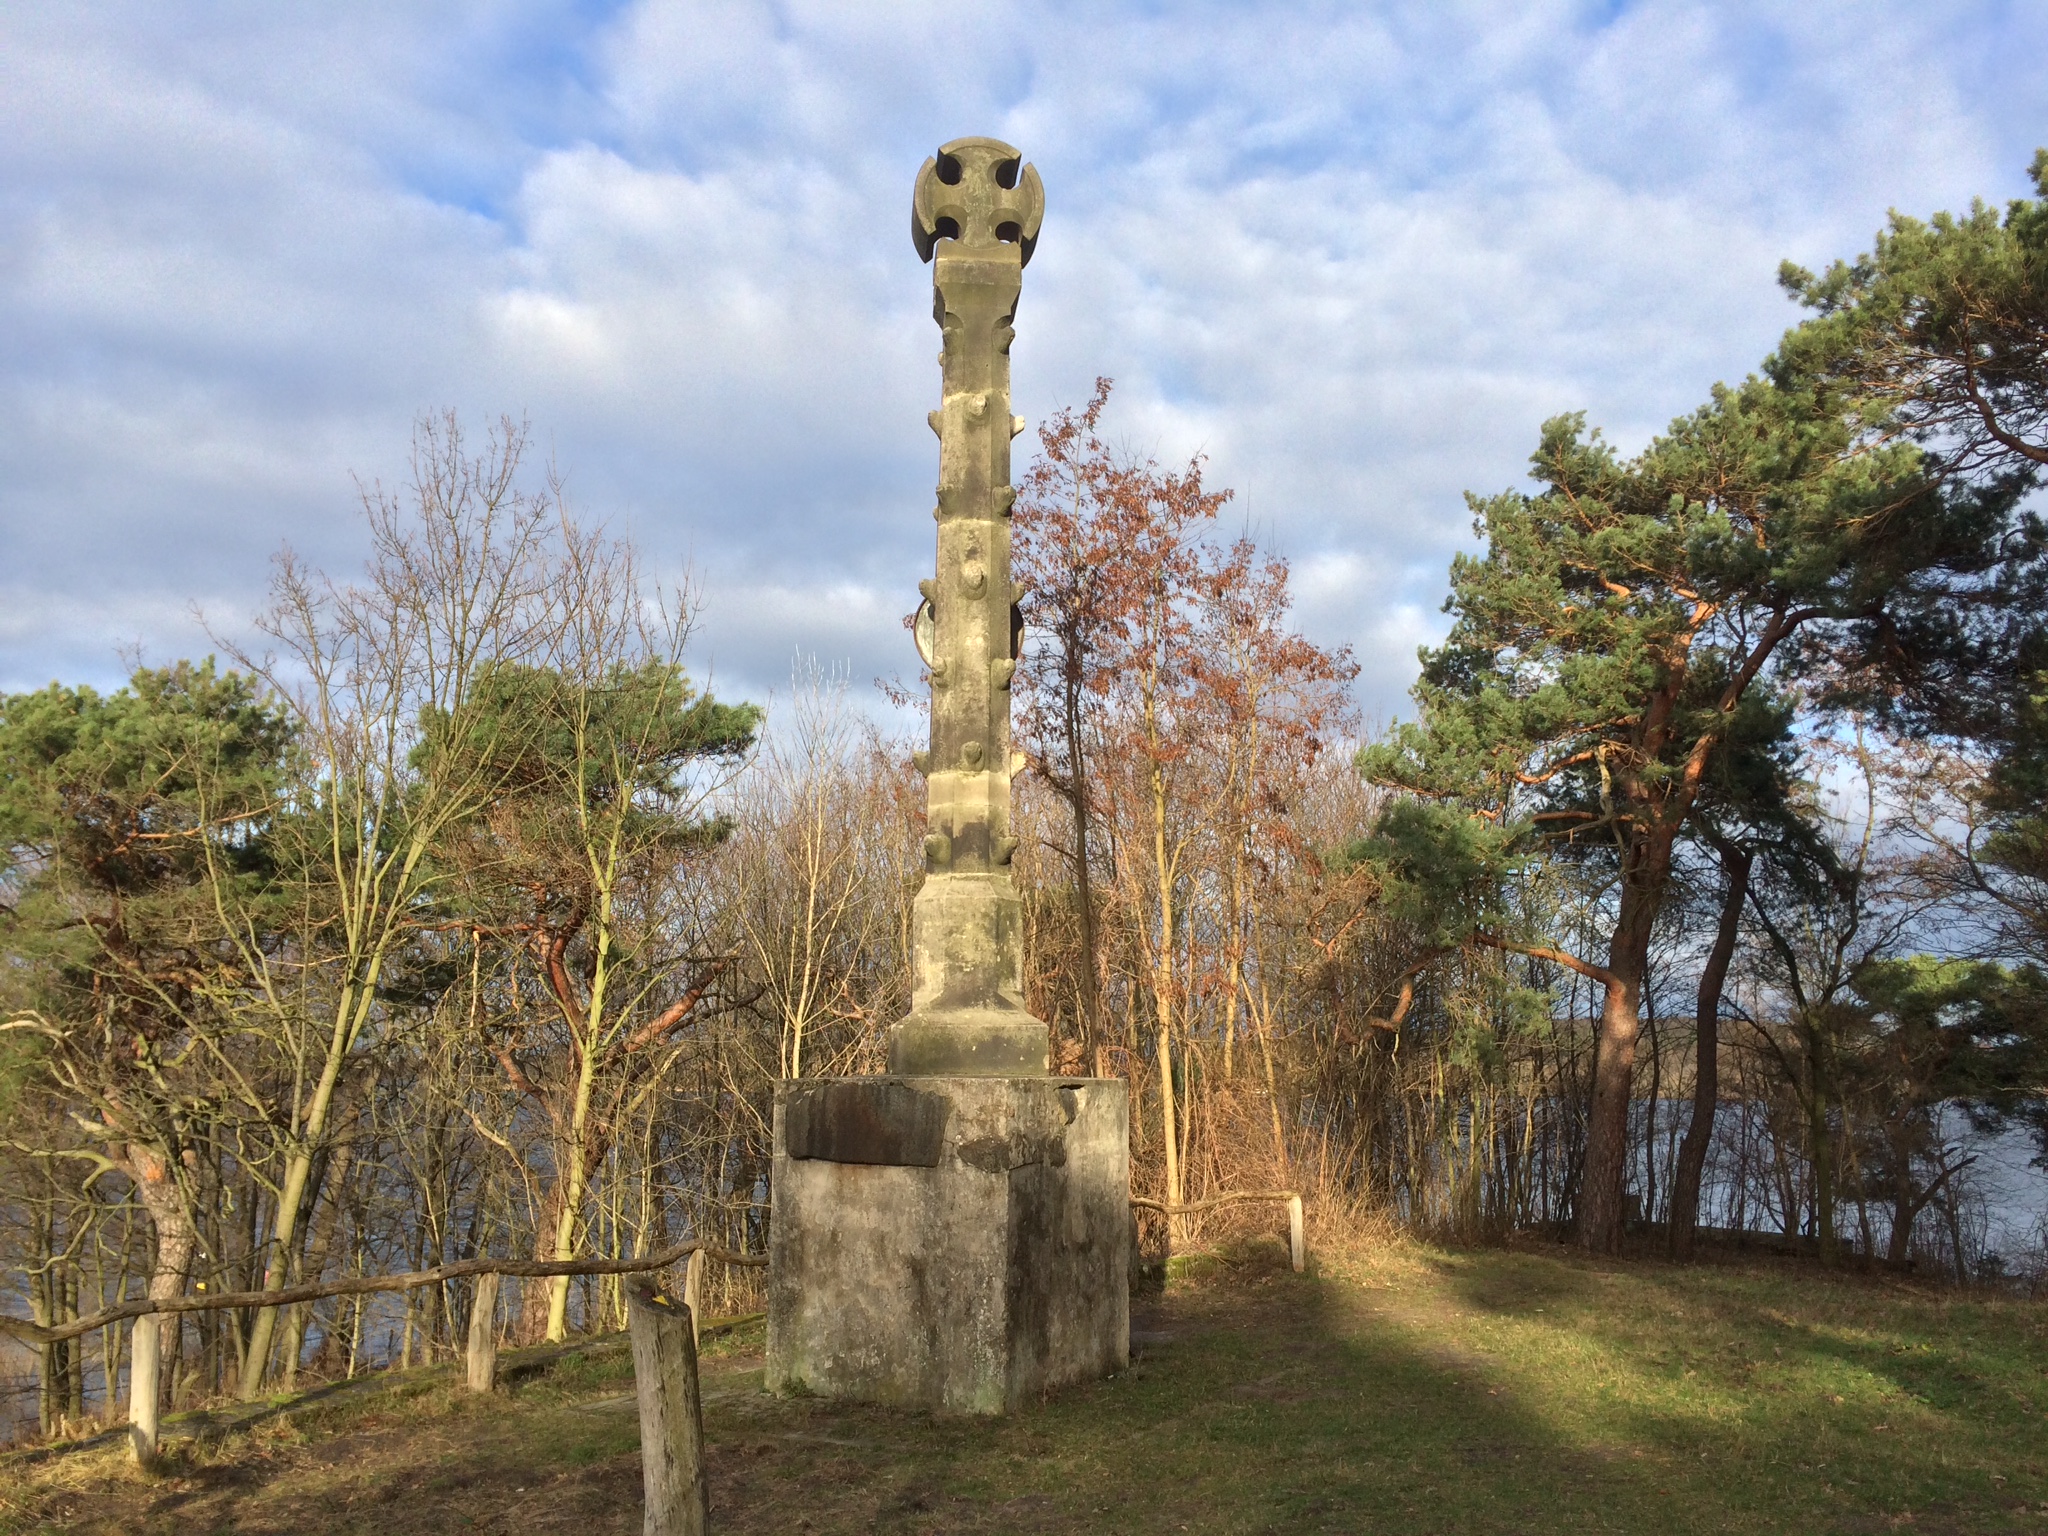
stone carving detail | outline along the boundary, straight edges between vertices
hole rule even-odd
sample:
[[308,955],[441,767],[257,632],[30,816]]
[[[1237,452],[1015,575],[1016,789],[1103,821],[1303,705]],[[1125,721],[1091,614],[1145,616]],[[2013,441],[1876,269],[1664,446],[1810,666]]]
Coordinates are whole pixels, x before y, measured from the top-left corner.
[[914,991],[911,1012],[891,1033],[891,1071],[900,1074],[990,1075],[1043,1074],[1047,1069],[1047,1028],[1024,1008],[1021,992],[1021,916],[1009,869],[1012,754],[1009,688],[1022,624],[1010,573],[1010,442],[1024,422],[1010,413],[1009,356],[1022,272],[1035,246],[1043,216],[1043,186],[1015,148],[991,138],[965,138],[945,144],[917,176],[913,200],[913,243],[934,270],[934,316],[943,334],[941,406],[927,417],[940,439],[935,576],[919,585],[924,601],[914,627],[932,682],[930,752],[921,758],[928,784],[927,877],[913,914]]
[[990,138],[963,138],[945,146],[920,169],[914,189],[912,237],[921,259],[931,261],[940,240],[950,240],[964,250],[1000,243],[1018,245],[1018,269],[1029,261],[1036,242],[1044,207],[1043,188],[1034,167],[1023,164],[1017,149]]

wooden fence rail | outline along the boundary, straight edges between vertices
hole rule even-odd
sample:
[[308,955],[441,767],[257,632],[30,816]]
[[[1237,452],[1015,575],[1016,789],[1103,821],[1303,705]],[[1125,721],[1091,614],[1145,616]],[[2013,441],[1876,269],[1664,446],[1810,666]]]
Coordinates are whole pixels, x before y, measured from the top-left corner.
[[336,1296],[402,1291],[463,1277],[491,1274],[528,1278],[636,1273],[664,1268],[700,1249],[711,1260],[742,1267],[766,1267],[767,1256],[738,1253],[689,1241],[646,1257],[611,1260],[520,1261],[507,1258],[477,1258],[404,1274],[364,1276],[268,1291],[252,1291],[155,1299],[139,1297],[64,1324],[45,1327],[24,1319],[0,1314],[0,1332],[36,1344],[66,1340],[122,1320],[149,1315],[289,1305]]
[[[122,1320],[213,1310],[291,1305],[335,1296],[398,1292],[474,1275],[479,1282],[467,1341],[466,1380],[471,1391],[491,1392],[496,1379],[496,1333],[494,1319],[499,1277],[541,1278],[642,1273],[668,1267],[687,1256],[686,1302],[676,1311],[690,1326],[690,1392],[695,1393],[694,1345],[703,1260],[708,1259],[739,1267],[761,1268],[769,1263],[765,1255],[739,1253],[691,1240],[639,1258],[524,1261],[505,1258],[479,1258],[401,1274],[366,1276],[276,1290],[181,1296],[161,1299],[137,1298],[58,1326],[42,1327],[26,1320],[0,1315],[0,1332],[37,1344],[66,1340]],[[131,1326],[129,1437],[131,1458],[145,1467],[155,1461],[159,1447],[160,1415],[159,1329]]]
[[1292,1270],[1298,1274],[1305,1271],[1305,1235],[1302,1196],[1293,1190],[1231,1192],[1184,1204],[1172,1204],[1147,1197],[1130,1197],[1130,1206],[1156,1211],[1169,1217],[1237,1203],[1266,1202],[1285,1204],[1288,1212],[1290,1257]]

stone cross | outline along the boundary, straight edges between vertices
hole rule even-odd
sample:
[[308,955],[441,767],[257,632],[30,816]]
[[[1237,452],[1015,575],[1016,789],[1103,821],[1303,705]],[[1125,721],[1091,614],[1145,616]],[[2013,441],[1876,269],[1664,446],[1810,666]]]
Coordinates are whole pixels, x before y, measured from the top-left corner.
[[991,138],[963,138],[944,145],[916,177],[912,236],[921,258],[934,263],[934,316],[943,333],[941,407],[927,418],[940,440],[936,574],[924,583],[916,629],[931,679],[931,747],[915,756],[928,781],[927,879],[913,906],[913,1008],[890,1034],[890,1071],[898,1075],[1039,1076],[1048,1071],[1048,1031],[1021,1000],[1021,910],[1012,879],[1011,790],[1010,689],[1022,627],[1018,592],[1010,581],[1010,442],[1025,424],[1010,414],[1009,356],[1023,267],[1032,254],[1044,209],[1041,182],[1016,149]]
[[1022,622],[1010,576],[1010,453],[1009,352],[1022,272],[1041,224],[1041,184],[1013,147],[970,137],[946,144],[917,177],[912,231],[919,254],[934,263],[935,316],[943,332],[943,402],[929,418],[941,441],[936,566],[914,626],[931,678],[931,742],[915,756],[929,783],[926,878],[913,910],[914,989],[910,1013],[890,1033],[890,1075],[780,1080],[775,1086],[765,1381],[769,1389],[951,1413],[1016,1411],[1057,1387],[1122,1371],[1129,1361],[1129,1100],[1123,1081],[1050,1076],[1047,1029],[1022,1003],[1020,905],[1012,880],[1010,692]]

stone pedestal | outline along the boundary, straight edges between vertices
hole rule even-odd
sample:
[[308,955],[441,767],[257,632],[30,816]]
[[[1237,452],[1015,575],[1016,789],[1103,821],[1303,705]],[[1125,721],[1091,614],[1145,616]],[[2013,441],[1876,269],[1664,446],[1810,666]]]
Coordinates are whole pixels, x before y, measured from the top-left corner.
[[1120,1080],[962,1076],[801,1079],[778,1085],[775,1103],[767,1358],[768,1388],[961,1413],[1002,1413],[1060,1385],[1109,1375],[1128,1364],[1128,1259],[1130,1239],[1127,1092]]

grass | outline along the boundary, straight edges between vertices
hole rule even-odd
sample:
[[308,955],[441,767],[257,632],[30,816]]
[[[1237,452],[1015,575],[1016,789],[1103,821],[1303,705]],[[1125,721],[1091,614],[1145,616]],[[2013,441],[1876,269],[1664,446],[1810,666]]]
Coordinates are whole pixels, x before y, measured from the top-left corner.
[[[1277,1250],[1245,1250],[1234,1263],[1178,1262],[1164,1297],[1137,1309],[1133,1368],[1004,1421],[955,1421],[760,1393],[758,1326],[710,1347],[704,1367],[715,1528],[722,1532],[1582,1532],[2048,1532],[2048,1307],[1769,1262],[1692,1267],[1587,1261],[1558,1248],[1460,1252],[1404,1245],[1323,1257],[1309,1277],[1288,1274]],[[563,1358],[489,1402],[465,1397],[449,1371],[419,1372],[191,1444],[154,1480],[128,1472],[112,1446],[0,1469],[0,1532],[243,1533],[636,1532],[640,1526],[637,1430],[626,1351],[610,1346]]]

